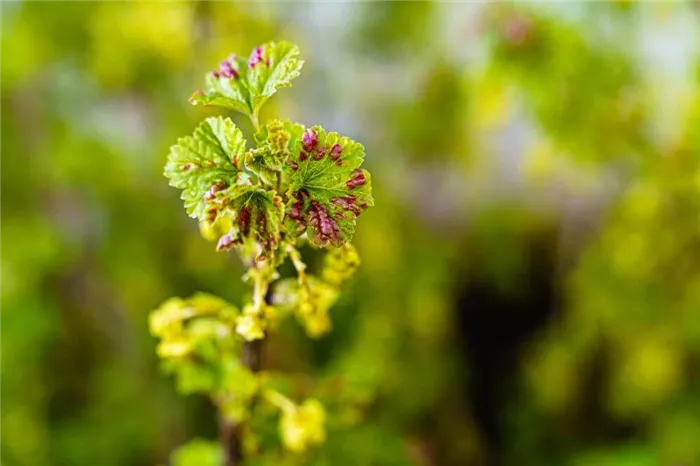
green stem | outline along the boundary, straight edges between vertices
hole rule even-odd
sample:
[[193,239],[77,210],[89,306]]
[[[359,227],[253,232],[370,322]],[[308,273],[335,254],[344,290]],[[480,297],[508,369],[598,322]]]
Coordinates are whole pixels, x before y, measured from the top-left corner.
[[257,134],[260,128],[258,114],[258,110],[256,109],[251,115],[251,119],[253,126],[254,130]]
[[242,426],[227,420],[221,416],[219,426],[219,439],[224,451],[224,466],[240,466],[243,462],[243,455],[241,434]]
[[253,286],[253,304],[257,312],[260,313],[263,311],[265,304],[265,297],[269,287],[269,283],[267,270],[260,269],[256,266],[253,277],[254,281]]
[[294,266],[298,276],[298,281],[299,285],[307,289],[308,289],[308,283],[307,276],[305,271],[307,266],[303,261],[301,255],[297,249],[289,243],[286,248],[286,249]]
[[280,393],[272,389],[268,389],[263,392],[263,396],[268,402],[284,411],[293,411],[296,409],[296,405],[288,398]]
[[[311,290],[306,272],[306,265],[303,261],[300,252],[295,247],[288,243],[286,249],[295,268],[297,273],[300,290],[299,298],[300,300],[300,304],[298,308],[301,315],[306,316],[317,312],[316,306],[309,308],[308,307],[311,297]],[[305,302],[308,306],[302,306]],[[302,312],[302,309],[306,309],[306,312]]]

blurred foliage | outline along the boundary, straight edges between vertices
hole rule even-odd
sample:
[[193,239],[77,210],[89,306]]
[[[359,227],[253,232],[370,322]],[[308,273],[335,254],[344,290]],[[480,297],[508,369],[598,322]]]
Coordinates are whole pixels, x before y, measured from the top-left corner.
[[[172,465],[208,464],[216,434],[212,406],[196,394],[182,401],[159,371],[145,313],[169,296],[206,292],[236,303],[245,292],[240,264],[229,254],[215,252],[181,211],[177,190],[169,189],[161,172],[170,144],[212,111],[190,107],[185,98],[222,56],[271,40],[290,39],[308,53],[311,81],[271,100],[261,119],[284,113],[306,123],[317,122],[364,142],[377,200],[354,238],[362,264],[332,311],[333,332],[311,342],[296,325],[283,325],[266,350],[266,365],[297,376],[278,390],[294,399],[317,398],[327,409],[326,442],[302,464],[430,465],[700,465],[699,383],[700,233],[700,31],[697,4],[637,2],[516,4],[418,3],[309,4],[206,2],[3,2],[1,43],[2,223],[2,461],[4,465],[162,465],[189,437],[203,439],[176,452]],[[347,107],[328,113],[333,96],[345,96]],[[266,443],[279,432],[262,430],[257,442]],[[309,264],[311,273],[323,274],[321,257]],[[272,453],[267,464],[280,464]]]

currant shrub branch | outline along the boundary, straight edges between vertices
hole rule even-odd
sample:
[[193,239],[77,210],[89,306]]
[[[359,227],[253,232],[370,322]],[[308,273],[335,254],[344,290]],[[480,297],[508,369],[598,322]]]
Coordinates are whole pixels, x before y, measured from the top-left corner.
[[[266,384],[264,374],[246,364],[243,353],[274,330],[281,320],[294,315],[310,337],[318,337],[332,329],[329,311],[338,298],[341,284],[352,276],[359,264],[359,257],[350,242],[354,233],[356,220],[373,203],[370,174],[361,167],[365,155],[363,145],[337,133],[284,120],[259,121],[259,110],[266,100],[298,76],[303,65],[297,46],[286,42],[271,42],[254,49],[248,58],[232,55],[221,63],[218,70],[206,75],[204,90],[196,91],[190,99],[191,104],[217,106],[249,116],[255,129],[249,143],[230,118],[212,117],[205,119],[191,135],[179,139],[171,148],[164,171],[172,186],[181,189],[186,212],[198,220],[204,236],[217,241],[218,251],[235,251],[248,269],[243,278],[251,287],[251,299],[239,307],[207,294],[167,300],[149,316],[151,333],[160,340],[156,350],[167,372],[174,374],[179,392],[208,394],[228,426],[249,426],[235,430],[246,437],[236,439],[245,451],[215,456],[227,464],[234,464],[242,458],[262,455],[249,421],[255,416],[254,403],[266,403],[279,409],[281,441],[288,452],[299,453],[325,439],[325,410],[315,398],[297,403]],[[305,244],[326,250],[325,265],[318,276],[308,273],[299,248]],[[296,278],[279,279],[278,268],[288,257],[297,272]],[[213,455],[198,441],[191,452],[181,451],[174,458],[191,458],[197,454]],[[229,444],[218,452],[230,451]]]

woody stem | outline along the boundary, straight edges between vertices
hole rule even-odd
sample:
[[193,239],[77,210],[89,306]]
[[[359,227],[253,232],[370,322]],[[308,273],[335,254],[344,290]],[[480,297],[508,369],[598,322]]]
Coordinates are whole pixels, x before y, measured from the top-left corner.
[[[219,436],[224,452],[224,466],[242,466],[244,457],[242,447],[243,429],[243,424],[229,421],[222,417],[220,422],[219,431]],[[262,368],[262,361],[264,338],[244,342],[242,353],[242,364],[254,373],[259,373]],[[262,313],[265,305],[265,299],[269,285],[268,281],[268,277],[263,270],[256,268],[253,272],[254,283],[253,288],[253,304],[258,312]]]

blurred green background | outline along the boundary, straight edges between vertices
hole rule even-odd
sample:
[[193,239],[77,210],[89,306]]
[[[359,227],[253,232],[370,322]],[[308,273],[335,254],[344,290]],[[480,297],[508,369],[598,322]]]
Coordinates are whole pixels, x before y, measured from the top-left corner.
[[[291,324],[269,342],[266,366],[295,375],[303,388],[311,375],[343,408],[341,421],[330,402],[329,441],[305,461],[325,465],[586,465],[605,466],[700,465],[700,8],[697,3],[558,2],[552,3],[430,3],[2,2],[1,96],[2,166],[2,462],[3,466],[166,465],[171,451],[191,438],[216,438],[215,415],[206,398],[180,397],[159,370],[146,314],[168,297],[206,290],[240,304],[243,270],[234,255],[214,252],[161,174],[169,146],[215,111],[186,103],[207,72],[231,52],[245,53],[261,42],[284,39],[299,43],[306,66],[292,88],[276,94],[262,118],[278,116],[339,131],[365,144],[377,205],[360,220],[355,241],[364,263],[333,312],[334,332],[313,342]],[[248,122],[231,115],[246,131]]]

